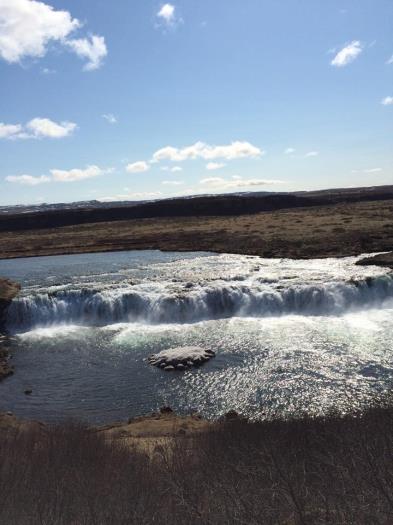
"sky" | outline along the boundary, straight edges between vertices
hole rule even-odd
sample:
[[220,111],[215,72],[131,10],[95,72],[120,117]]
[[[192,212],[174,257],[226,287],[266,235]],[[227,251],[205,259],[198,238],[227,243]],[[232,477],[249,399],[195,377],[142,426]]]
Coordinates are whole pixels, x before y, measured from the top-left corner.
[[150,0],[0,0],[0,205],[89,200],[143,200],[185,195],[247,191],[292,191],[340,187],[393,184],[393,1],[387,0],[175,0],[169,3]]

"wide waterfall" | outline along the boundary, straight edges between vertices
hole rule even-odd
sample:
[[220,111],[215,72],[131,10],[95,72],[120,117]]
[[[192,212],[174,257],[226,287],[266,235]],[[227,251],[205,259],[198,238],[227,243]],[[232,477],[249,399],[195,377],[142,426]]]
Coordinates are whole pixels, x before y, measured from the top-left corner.
[[99,289],[85,287],[35,291],[16,300],[9,309],[7,324],[9,329],[16,332],[38,327],[60,324],[78,324],[90,326],[103,326],[121,322],[176,323],[187,323],[213,319],[221,319],[231,317],[259,317],[289,314],[312,315],[339,315],[349,310],[374,306],[393,296],[393,275],[382,275],[355,281],[290,284],[283,286],[276,282],[264,284],[258,276],[246,282],[236,281],[228,282],[219,280],[203,283],[186,282],[182,284],[164,283],[107,286]]
[[[231,409],[255,418],[310,414],[327,414],[331,410],[345,412],[358,409],[393,387],[393,273],[387,268],[357,265],[358,257],[305,260],[267,259],[239,255],[200,253],[165,253],[153,251],[136,251],[0,261],[0,274],[22,283],[22,292],[9,310],[7,323],[16,374],[0,384],[0,401],[17,415],[50,421],[77,416],[96,423],[126,419],[169,405],[179,412],[194,410],[206,416],[217,417]],[[171,374],[149,364],[149,355],[180,347],[196,347],[215,353],[215,357],[201,367]],[[23,395],[25,388],[34,391],[31,396]]]

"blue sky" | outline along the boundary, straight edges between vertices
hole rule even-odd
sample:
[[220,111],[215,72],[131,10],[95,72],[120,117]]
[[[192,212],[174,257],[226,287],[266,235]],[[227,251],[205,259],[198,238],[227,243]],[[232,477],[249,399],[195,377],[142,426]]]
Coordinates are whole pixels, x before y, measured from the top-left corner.
[[191,194],[242,191],[287,191],[349,186],[393,184],[393,2],[389,0],[174,0],[168,3],[151,0],[44,0],[0,0],[0,204],[76,201],[88,199],[142,199]]

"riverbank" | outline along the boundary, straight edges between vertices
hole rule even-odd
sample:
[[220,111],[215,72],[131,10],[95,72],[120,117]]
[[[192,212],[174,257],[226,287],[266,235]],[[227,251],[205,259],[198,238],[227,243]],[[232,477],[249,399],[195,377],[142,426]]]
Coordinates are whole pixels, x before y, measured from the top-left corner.
[[210,251],[218,253],[231,253],[267,257],[306,258],[350,256],[359,254],[391,251],[393,244],[393,200],[372,201],[276,210],[246,215],[177,217],[168,217],[82,224],[71,226],[10,232],[4,231],[0,234],[0,257],[5,259],[23,257],[99,252],[150,249],[169,251]]
[[[138,419],[133,422],[99,429],[90,429],[79,423],[45,426],[35,422],[19,426],[11,415],[0,418],[0,522],[22,525],[37,521],[57,524],[82,523],[86,524],[145,523],[188,525],[243,523],[321,524],[326,523],[390,523],[393,509],[391,489],[393,485],[393,472],[388,458],[393,452],[393,410],[389,408],[372,408],[360,415],[251,423],[235,416],[216,423],[199,421],[194,415],[184,419],[168,413]],[[8,430],[4,424],[4,417],[10,422]]]
[[[159,412],[129,419],[128,421],[118,422],[100,426],[89,427],[90,431],[120,445],[131,449],[136,448],[153,458],[157,446],[173,446],[177,438],[190,438],[198,433],[210,431],[232,418],[237,420],[238,416],[234,413],[222,418],[221,422],[204,419],[198,414],[183,416],[177,414],[168,407],[163,407]],[[32,432],[43,435],[53,427],[40,421],[18,418],[12,412],[0,413],[0,438],[6,434],[11,435],[27,434]]]
[[19,284],[4,278],[0,278],[0,381],[13,374],[13,369],[9,361],[10,357],[8,347],[8,337],[4,334],[2,334],[2,328],[5,311],[11,303],[14,297],[16,297],[20,290],[20,286]]
[[375,265],[383,267],[393,268],[393,252],[389,252],[370,257],[366,257],[360,260],[357,264],[366,266],[371,265]]

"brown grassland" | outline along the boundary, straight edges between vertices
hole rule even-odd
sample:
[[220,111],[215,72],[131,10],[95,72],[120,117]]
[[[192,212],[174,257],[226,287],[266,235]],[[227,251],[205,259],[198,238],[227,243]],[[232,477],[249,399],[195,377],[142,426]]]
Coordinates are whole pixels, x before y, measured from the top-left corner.
[[190,251],[208,251],[238,253],[271,257],[321,257],[354,255],[367,252],[390,251],[393,245],[393,200],[387,200],[279,210],[248,215],[221,217],[183,217],[140,219],[112,222],[93,223],[47,229],[0,232],[0,253],[3,258],[124,250],[147,249]]
[[273,257],[290,257],[303,258],[354,255],[367,252],[391,251],[393,246],[393,200],[385,200],[277,210],[248,215],[228,216],[206,216],[136,219],[123,221],[93,223],[45,229],[35,229],[0,233],[0,257],[5,258],[140,249],[153,249],[185,251],[208,251],[237,253]]

